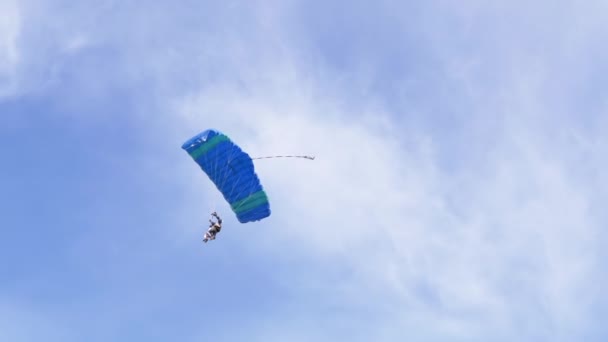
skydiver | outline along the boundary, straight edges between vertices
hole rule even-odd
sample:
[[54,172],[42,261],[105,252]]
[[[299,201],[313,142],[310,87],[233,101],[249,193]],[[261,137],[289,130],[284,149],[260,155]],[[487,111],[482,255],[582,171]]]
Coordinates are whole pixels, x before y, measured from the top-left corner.
[[218,220],[215,222],[211,219],[209,220],[210,224],[208,231],[205,233],[204,237],[203,242],[208,242],[208,240],[214,240],[216,236],[216,234],[220,232],[222,227],[222,219],[218,216],[216,212],[214,212],[210,215]]

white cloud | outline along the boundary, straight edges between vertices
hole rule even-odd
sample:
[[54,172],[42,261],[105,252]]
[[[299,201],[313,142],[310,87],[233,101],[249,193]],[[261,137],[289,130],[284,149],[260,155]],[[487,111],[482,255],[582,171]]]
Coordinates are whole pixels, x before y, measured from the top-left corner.
[[[435,150],[451,141],[400,126],[396,116],[374,98],[346,98],[330,82],[282,60],[274,68],[240,69],[242,77],[237,86],[228,82],[204,89],[177,105],[184,118],[181,135],[195,127],[222,129],[254,155],[294,153],[317,154],[316,161],[282,160],[260,161],[256,166],[271,197],[274,210],[272,218],[260,228],[264,236],[256,243],[261,251],[275,255],[301,253],[327,265],[325,273],[340,267],[352,270],[336,282],[315,278],[307,279],[305,270],[286,285],[298,294],[311,293],[345,307],[367,307],[370,312],[384,312],[385,324],[360,329],[390,341],[409,334],[430,338],[471,339],[566,339],[583,334],[589,327],[593,302],[602,298],[596,287],[599,251],[593,238],[602,227],[591,215],[588,190],[578,185],[586,180],[575,177],[568,162],[573,157],[564,140],[551,140],[547,127],[563,129],[564,117],[549,126],[543,125],[550,114],[542,92],[546,74],[542,72],[526,77],[513,77],[479,107],[509,103],[491,118],[501,121],[490,145],[480,147],[480,157],[456,170],[442,167]],[[469,117],[470,124],[485,115],[481,109]],[[472,87],[484,87],[469,75],[464,76]],[[466,144],[479,144],[475,137],[465,138]],[[263,78],[247,77],[259,73]]]
[[21,21],[20,12],[17,1],[9,0],[4,0],[0,2],[0,97],[7,96],[13,92],[16,86],[16,77],[17,69],[20,58],[18,43],[19,34],[21,29]]
[[[367,63],[362,77],[357,69],[346,71],[356,76],[345,77],[318,61],[306,60],[283,32],[286,21],[282,13],[265,8],[251,18],[221,12],[234,23],[244,20],[248,25],[231,27],[221,33],[205,27],[201,38],[182,39],[162,53],[148,55],[146,15],[137,16],[139,29],[125,30],[125,41],[139,42],[141,46],[125,53],[130,67],[143,60],[135,73],[150,71],[158,89],[157,98],[170,98],[175,90],[163,88],[177,84],[184,71],[175,69],[187,60],[186,75],[202,87],[172,98],[178,117],[171,141],[179,141],[209,126],[224,131],[253,155],[292,154],[316,154],[317,160],[266,160],[255,164],[272,202],[273,214],[268,220],[248,226],[254,233],[245,235],[242,242],[262,257],[306,260],[311,269],[285,270],[284,287],[293,294],[292,309],[276,308],[284,317],[272,317],[273,326],[288,320],[285,330],[259,331],[259,335],[271,340],[302,334],[305,329],[317,341],[324,335],[318,323],[332,316],[319,308],[311,314],[293,313],[313,300],[377,317],[373,324],[360,326],[353,330],[376,340],[401,340],[404,335],[426,340],[565,340],[582,335],[590,323],[593,303],[607,300],[597,284],[603,281],[599,256],[606,241],[596,239],[604,222],[592,208],[594,199],[606,199],[607,181],[600,171],[606,166],[603,132],[569,124],[578,120],[567,112],[553,111],[573,99],[553,97],[566,91],[552,91],[558,66],[571,65],[570,46],[591,48],[594,34],[601,29],[600,20],[571,32],[572,40],[553,48],[534,50],[536,40],[522,41],[521,30],[511,37],[512,16],[501,17],[503,6],[487,8],[474,1],[477,18],[459,4],[461,19],[451,6],[435,18],[448,24],[421,30],[421,39],[436,47],[437,71],[455,88],[463,86],[471,107],[439,106],[439,110],[449,109],[466,128],[460,144],[476,151],[455,167],[441,159],[455,138],[403,125],[402,117],[414,111],[403,103],[387,104],[365,86],[373,75],[374,60]],[[16,42],[19,20],[0,30],[2,57],[8,71],[20,62]],[[88,36],[69,29],[63,51],[73,52],[89,44]],[[187,213],[200,212],[200,187],[190,187],[183,196]],[[415,115],[432,114],[436,99],[433,94],[418,101]],[[207,186],[203,176],[189,172],[193,167],[189,160],[183,174],[191,174],[193,184]],[[581,151],[587,155],[582,172],[573,163]],[[560,36],[539,29],[536,38],[550,37],[561,43]],[[531,29],[538,16],[529,15],[522,27]],[[119,39],[110,34],[104,39],[122,48]],[[156,8],[158,19],[167,20],[163,9]],[[499,17],[503,19],[495,26],[484,26]],[[519,9],[505,5],[511,15]],[[170,171],[181,175],[178,165]],[[192,229],[184,235],[199,234]],[[469,25],[458,32],[459,24]]]

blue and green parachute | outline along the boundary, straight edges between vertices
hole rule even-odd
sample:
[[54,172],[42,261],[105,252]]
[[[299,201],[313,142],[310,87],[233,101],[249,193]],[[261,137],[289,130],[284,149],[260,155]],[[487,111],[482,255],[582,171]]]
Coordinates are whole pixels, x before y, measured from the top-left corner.
[[209,129],[193,137],[184,143],[182,147],[194,160],[208,176],[222,194],[225,199],[230,205],[238,220],[243,223],[261,220],[269,216],[271,212],[268,198],[254,169],[252,158],[220,131]]

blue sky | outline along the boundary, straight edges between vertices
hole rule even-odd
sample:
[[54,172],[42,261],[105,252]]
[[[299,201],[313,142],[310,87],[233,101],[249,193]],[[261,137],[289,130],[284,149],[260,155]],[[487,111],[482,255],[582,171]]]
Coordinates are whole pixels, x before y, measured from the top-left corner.
[[[416,1],[88,1],[0,0],[0,151],[3,157],[0,181],[0,258],[0,340],[5,341],[520,341],[606,341],[606,249],[608,216],[603,205],[608,199],[607,157],[608,7],[604,1]],[[317,160],[262,160],[255,167],[271,200],[272,217],[257,223],[240,225],[211,183],[179,146],[207,127],[222,130],[252,155],[315,154]],[[225,217],[225,226],[216,242],[201,244],[208,214],[215,209]]]

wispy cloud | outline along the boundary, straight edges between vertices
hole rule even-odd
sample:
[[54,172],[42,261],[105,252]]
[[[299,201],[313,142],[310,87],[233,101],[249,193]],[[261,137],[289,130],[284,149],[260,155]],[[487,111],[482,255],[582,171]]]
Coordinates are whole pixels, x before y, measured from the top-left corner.
[[7,0],[0,3],[0,11],[2,20],[0,20],[0,97],[10,95],[14,90],[16,86],[16,70],[20,58],[18,48],[18,39],[21,28],[21,22],[20,13],[17,1]]
[[[246,78],[253,71],[240,68],[241,83],[217,85],[188,100],[182,112],[201,119],[189,120],[187,126],[209,126],[226,127],[255,154],[316,151],[318,158],[314,163],[258,163],[258,168],[274,201],[272,242],[259,242],[263,249],[278,248],[277,253],[311,253],[330,265],[324,272],[333,273],[338,265],[349,270],[340,282],[305,280],[306,276],[297,277],[288,286],[349,308],[361,307],[389,318],[374,331],[392,331],[388,339],[411,335],[430,338],[483,339],[571,339],[593,329],[594,302],[605,300],[595,280],[597,276],[604,277],[600,263],[601,243],[596,240],[602,226],[593,210],[592,198],[601,194],[583,185],[587,182],[604,183],[601,179],[583,179],[571,163],[585,147],[572,139],[572,132],[596,138],[570,125],[576,117],[565,111],[555,113],[559,103],[570,103],[575,98],[553,98],[560,89],[553,86],[554,71],[566,62],[568,49],[562,39],[536,29],[528,40],[522,31],[518,38],[511,37],[507,19],[495,38],[509,39],[478,50],[457,50],[435,32],[429,32],[429,40],[448,47],[437,46],[449,82],[467,87],[458,94],[468,101],[466,107],[451,107],[449,102],[440,107],[455,112],[459,126],[452,127],[465,135],[442,135],[428,119],[431,130],[412,132],[411,128],[400,125],[391,103],[384,103],[371,88],[359,92],[366,97],[349,98],[356,84],[344,91],[335,88],[336,82],[318,76],[330,69],[310,71],[304,64],[254,70],[265,78]],[[534,34],[553,39],[547,50],[536,50]],[[464,160],[445,164],[444,153],[462,152]],[[404,106],[398,109],[407,116],[421,108]],[[468,33],[476,38],[473,30],[481,24],[472,19]],[[585,162],[606,164],[599,155]],[[460,140],[458,151],[450,146],[454,137]],[[534,13],[526,23],[532,25],[536,18]],[[490,17],[503,12],[492,9]],[[477,18],[488,13],[483,7]],[[418,101],[431,100],[432,95]]]
[[[137,163],[148,165],[142,180],[169,182],[181,191],[159,211],[171,209],[172,226],[154,230],[179,248],[201,233],[191,225],[213,201],[228,217],[223,243],[237,249],[229,259],[247,258],[271,270],[268,282],[250,294],[218,270],[223,264],[209,270],[237,295],[259,297],[273,305],[261,307],[255,315],[227,304],[243,329],[215,332],[228,340],[366,340],[558,340],[601,339],[607,333],[596,317],[608,300],[600,285],[608,276],[601,262],[608,236],[601,230],[608,218],[601,205],[608,195],[608,180],[601,171],[606,167],[606,121],[604,49],[597,44],[606,36],[602,2],[547,4],[461,2],[457,5],[442,1],[421,5],[380,2],[373,6],[307,4],[296,2],[200,4],[191,8],[107,2],[96,11],[54,11],[70,18],[54,29],[50,53],[36,57],[34,39],[23,41],[29,60],[24,62],[18,49],[10,55],[17,34],[4,27],[0,32],[8,65],[58,66],[54,84],[82,90],[74,101],[83,106],[99,92],[117,90],[134,105],[132,138],[156,152],[138,151]],[[238,227],[217,193],[178,146],[185,139],[210,126],[224,131],[252,155],[316,154],[317,160],[263,160],[255,165],[271,199],[273,216],[259,223]],[[197,325],[183,335],[206,336]],[[149,287],[145,293],[167,294],[167,290]],[[132,253],[147,254],[144,245]],[[173,143],[176,155],[167,152]],[[18,31],[18,20],[10,28]]]
[[[391,309],[385,315],[392,317],[378,331],[388,329],[398,335],[412,333],[412,321],[430,336],[483,339],[491,334],[505,338],[565,338],[583,333],[592,315],[591,306],[600,294],[593,280],[598,269],[599,253],[594,237],[602,227],[591,215],[588,193],[577,183],[582,181],[571,174],[561,146],[537,141],[544,128],[506,122],[492,146],[487,146],[487,158],[462,166],[468,169],[458,174],[440,167],[433,152],[436,145],[446,143],[437,137],[408,138],[407,127],[390,127],[390,114],[380,108],[344,107],[325,97],[320,83],[316,91],[300,89],[297,80],[287,88],[283,82],[271,91],[256,83],[258,91],[210,90],[186,105],[184,112],[202,114],[200,120],[188,121],[188,127],[211,125],[231,128],[232,135],[253,153],[316,152],[318,159],[313,162],[272,161],[256,164],[272,197],[274,210],[272,228],[264,228],[261,249],[277,249],[276,254],[296,252],[315,255],[318,261],[330,264],[324,272],[333,272],[337,267],[349,270],[340,281],[305,280],[306,276],[296,276],[287,286],[303,292],[314,291],[321,298],[345,307],[365,307],[373,313],[388,305]],[[217,114],[221,118],[208,122],[205,113]],[[284,101],[275,101],[275,96],[287,96]],[[227,112],[240,114],[222,117]]]

